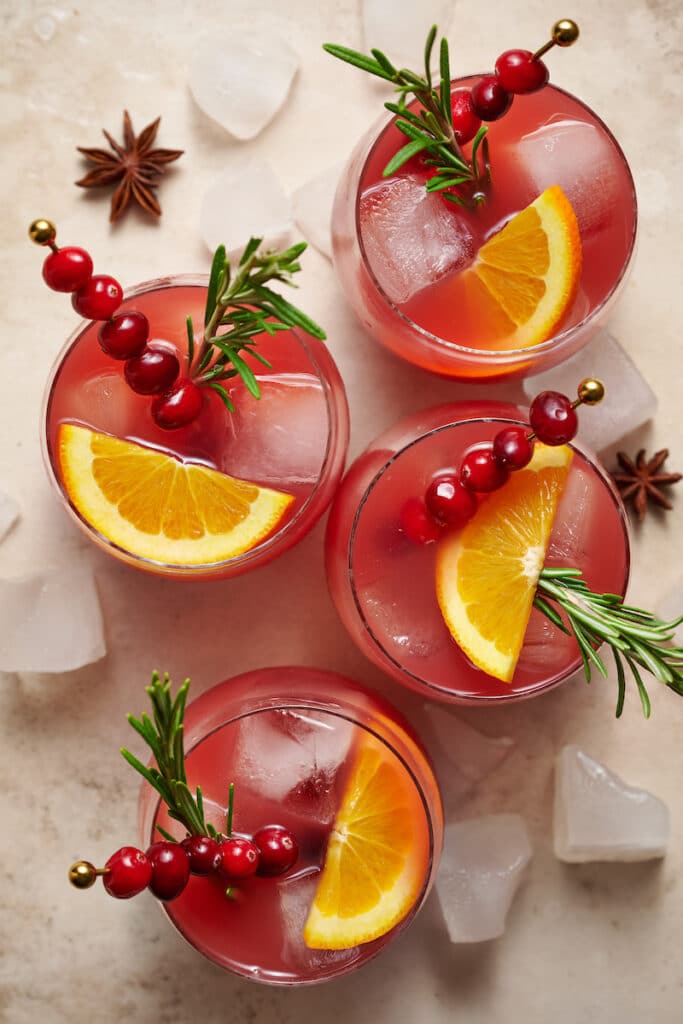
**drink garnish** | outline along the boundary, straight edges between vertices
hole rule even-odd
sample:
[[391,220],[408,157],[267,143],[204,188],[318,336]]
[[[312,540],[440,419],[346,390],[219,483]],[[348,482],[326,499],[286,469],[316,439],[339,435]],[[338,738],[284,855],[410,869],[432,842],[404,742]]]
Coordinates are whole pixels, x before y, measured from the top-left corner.
[[[484,201],[491,174],[487,129],[481,122],[498,120],[510,108],[515,94],[529,93],[543,87],[549,81],[547,68],[540,58],[553,46],[568,47],[578,39],[579,29],[575,22],[563,18],[553,26],[551,39],[534,53],[524,50],[507,51],[498,58],[495,74],[482,76],[471,89],[459,89],[452,92],[449,47],[445,37],[441,38],[439,46],[439,84],[435,86],[432,76],[432,55],[438,32],[437,25],[432,26],[427,37],[424,54],[424,75],[405,68],[399,70],[381,50],[372,48],[370,56],[337,44],[323,44],[327,52],[343,61],[394,84],[399,96],[398,102],[385,102],[384,107],[396,116],[395,126],[409,141],[391,158],[382,175],[388,177],[415,156],[420,155],[427,166],[434,169],[434,174],[426,183],[427,191],[441,192],[446,200],[457,205],[470,206]],[[409,109],[409,101],[412,96],[421,106],[417,112]],[[470,141],[472,145],[468,158],[462,147]]]
[[644,449],[640,449],[634,460],[623,452],[616,452],[620,468],[610,473],[617,486],[625,503],[631,501],[639,522],[644,522],[649,502],[662,509],[670,511],[673,507],[662,487],[670,486],[683,479],[683,474],[662,472],[663,465],[669,455],[669,449],[662,449],[648,459]]
[[348,949],[381,937],[402,921],[416,904],[422,892],[429,859],[429,835],[424,809],[418,792],[408,772],[374,735],[365,732],[359,742],[343,796],[330,835],[323,868],[303,932],[304,941],[308,947],[316,949]]
[[110,222],[115,222],[122,216],[131,202],[137,203],[143,210],[157,217],[163,213],[155,193],[167,165],[183,155],[183,150],[151,149],[158,131],[160,116],[136,136],[128,110],[123,113],[123,140],[122,144],[117,143],[107,131],[103,132],[112,152],[99,148],[77,147],[78,151],[95,166],[75,184],[84,188],[94,188],[107,186],[119,182],[111,201]]
[[[229,784],[225,831],[219,831],[206,819],[201,786],[192,792],[187,782],[184,742],[184,714],[190,680],[186,679],[172,699],[170,678],[154,672],[146,690],[152,705],[152,717],[145,713],[138,719],[128,714],[128,722],[151,749],[155,764],[146,766],[126,748],[121,749],[122,756],[157,792],[165,805],[168,816],[185,827],[186,835],[181,842],[157,823],[156,828],[163,837],[144,852],[134,847],[122,847],[111,856],[102,869],[86,861],[78,861],[69,868],[69,880],[78,889],[90,888],[100,876],[108,893],[117,898],[130,898],[149,888],[158,899],[170,902],[185,890],[191,875],[212,876],[235,883],[257,874],[269,877],[283,874],[292,867],[298,856],[298,845],[292,832],[282,826],[267,826],[258,830],[252,838],[233,835],[234,783]],[[226,889],[225,896],[232,897],[235,884]]]
[[59,428],[56,454],[64,489],[76,512],[108,541],[140,558],[171,566],[215,565],[237,557],[254,548],[275,531],[295,500],[292,495],[230,476],[199,463],[183,462],[160,450],[124,440],[71,423],[62,423]]
[[[459,474],[436,474],[420,504],[420,529],[412,528],[416,516],[399,515],[400,527],[413,542],[427,544],[442,536],[437,554],[436,587],[438,602],[448,630],[472,663],[503,682],[512,681],[533,604],[559,629],[576,640],[588,683],[594,667],[606,679],[608,670],[596,649],[604,643],[611,647],[617,671],[617,718],[623,713],[627,667],[633,675],[645,717],[650,717],[651,705],[640,671],[644,670],[683,697],[683,647],[670,645],[683,616],[668,623],[646,610],[627,605],[621,595],[592,592],[576,567],[543,566],[558,501],[569,470],[571,451],[564,446],[577,434],[577,406],[599,404],[605,393],[603,382],[590,378],[581,382],[575,402],[556,391],[541,392],[531,403],[529,417],[532,432],[520,426],[502,428],[492,442],[472,447],[463,457]],[[480,502],[470,499],[494,491],[499,492]],[[536,439],[548,448],[535,447]]]
[[51,249],[43,265],[43,278],[51,289],[72,293],[72,307],[86,318],[102,322],[98,332],[99,347],[110,357],[124,362],[124,377],[129,387],[138,394],[152,396],[151,415],[161,429],[172,430],[187,426],[201,414],[206,388],[216,393],[230,413],[235,407],[222,381],[239,377],[254,398],[260,398],[259,381],[244,358],[245,354],[270,369],[273,365],[256,350],[259,336],[297,327],[324,341],[326,333],[309,317],[268,286],[273,280],[292,286],[292,276],[301,269],[299,258],[307,247],[306,243],[296,244],[281,252],[259,250],[263,239],[250,238],[233,273],[224,246],[219,246],[214,255],[207,294],[203,337],[196,352],[192,319],[185,318],[188,339],[186,375],[182,375],[179,357],[165,348],[147,345],[151,328],[144,314],[134,311],[115,315],[123,299],[123,290],[117,280],[107,275],[92,275],[93,263],[88,253],[77,247],[57,247],[55,224],[42,218],[31,222],[28,235],[37,244]]

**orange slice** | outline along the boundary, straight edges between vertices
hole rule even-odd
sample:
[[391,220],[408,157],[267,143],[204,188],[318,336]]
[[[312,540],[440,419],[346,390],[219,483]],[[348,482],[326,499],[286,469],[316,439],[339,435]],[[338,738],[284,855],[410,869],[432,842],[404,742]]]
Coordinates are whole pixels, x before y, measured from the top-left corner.
[[452,534],[442,541],[437,552],[436,577],[437,598],[445,622],[452,636],[471,661],[490,675],[506,682],[511,681],[518,660],[530,616],[538,578],[544,563],[557,506],[569,472],[572,454],[568,446],[548,447],[537,444],[532,461],[525,469],[514,473],[503,487],[488,498],[463,530]]
[[476,305],[483,321],[494,326],[495,336],[505,336],[506,347],[524,348],[541,343],[551,337],[570,307],[577,293],[582,267],[582,248],[577,219],[571,204],[559,186],[551,186],[480,248],[475,265],[464,274],[464,291]]
[[198,464],[186,464],[160,451],[71,424],[61,424],[58,437],[58,457],[63,483],[71,503],[86,522],[115,545],[139,557],[170,565],[195,565],[221,562],[250,550],[272,532],[294,500],[293,496],[233,478]]
[[405,917],[420,897],[429,866],[429,832],[425,811],[413,780],[395,755],[373,736],[365,734],[361,740],[339,810],[331,832],[322,873],[303,933],[305,943],[309,948],[344,949],[374,940],[388,932]]

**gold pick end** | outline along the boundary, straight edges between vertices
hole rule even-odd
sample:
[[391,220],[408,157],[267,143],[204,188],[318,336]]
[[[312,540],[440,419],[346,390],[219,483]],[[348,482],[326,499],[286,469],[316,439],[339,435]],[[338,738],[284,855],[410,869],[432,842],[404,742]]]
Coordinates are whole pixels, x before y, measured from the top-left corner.
[[32,222],[29,228],[29,237],[35,244],[43,246],[53,244],[57,233],[55,225],[49,220],[42,218],[38,218]]
[[552,39],[554,44],[564,48],[573,45],[579,37],[579,27],[577,23],[570,19],[561,19],[554,24],[552,30]]
[[592,378],[586,378],[578,386],[577,393],[580,403],[591,406],[600,403],[605,396],[605,387],[602,381]]

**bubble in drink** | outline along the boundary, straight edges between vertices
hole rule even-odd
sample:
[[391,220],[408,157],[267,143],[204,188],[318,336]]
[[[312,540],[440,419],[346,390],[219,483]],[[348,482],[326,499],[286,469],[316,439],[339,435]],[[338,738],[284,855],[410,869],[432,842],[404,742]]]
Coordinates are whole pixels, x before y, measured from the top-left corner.
[[426,192],[423,180],[412,175],[378,183],[364,192],[360,201],[361,234],[369,262],[380,285],[393,302],[404,302],[417,292],[448,274],[464,268],[474,257],[473,239],[464,224],[456,219],[443,198],[437,194]]

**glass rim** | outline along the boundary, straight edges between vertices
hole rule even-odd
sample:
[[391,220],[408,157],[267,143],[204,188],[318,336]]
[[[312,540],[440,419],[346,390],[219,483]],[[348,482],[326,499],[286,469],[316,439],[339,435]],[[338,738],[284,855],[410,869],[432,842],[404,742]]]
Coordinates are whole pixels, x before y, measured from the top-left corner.
[[[404,666],[387,648],[374,631],[364,612],[364,607],[356,583],[353,565],[354,546],[363,510],[370,496],[386,471],[408,450],[430,437],[445,431],[475,423],[497,423],[515,425],[523,424],[523,420],[502,416],[471,416],[465,419],[453,421],[427,431],[401,447],[376,471],[364,490],[353,517],[347,549],[346,572],[356,613],[365,634],[374,648],[390,663],[396,675],[412,681],[404,683],[414,692],[427,693],[434,699],[467,705],[501,704],[535,697],[559,685],[573,675],[583,664],[580,651],[569,665],[549,678],[522,691],[497,694],[462,692],[441,686],[421,677]],[[625,545],[625,561],[621,594],[625,595],[630,576],[631,561],[630,536],[626,511],[615,486],[597,457],[580,443],[572,442],[567,446],[577,453],[606,489],[617,514]]]
[[[164,562],[138,555],[115,543],[99,531],[76,509],[65,490],[56,471],[54,454],[49,438],[48,423],[55,389],[64,361],[93,321],[81,320],[57,354],[46,381],[41,408],[41,448],[44,464],[52,486],[73,520],[91,536],[99,546],[114,553],[128,563],[163,574],[188,576],[218,574],[227,568],[246,566],[255,559],[270,551],[294,531],[313,503],[334,460],[336,443],[340,427],[332,383],[311,350],[300,329],[295,326],[287,331],[294,336],[305,354],[321,384],[326,407],[328,428],[324,455],[315,484],[295,514],[279,529],[265,540],[242,554],[217,562],[189,564]],[[143,281],[125,290],[122,302],[126,302],[142,294],[177,287],[208,288],[209,274],[188,273],[168,275]],[[334,365],[334,359],[324,343],[320,341]],[[155,446],[147,445],[156,451]]]
[[[341,967],[338,971],[320,977],[281,979],[260,977],[236,964],[228,964],[217,960],[201,948],[201,943],[192,938],[174,917],[172,907],[163,902],[161,909],[178,933],[189,946],[222,969],[254,982],[280,988],[317,985],[343,977],[373,960],[411,924],[423,905],[438,869],[439,853],[437,839],[438,823],[431,811],[425,786],[402,753],[389,738],[379,733],[372,725],[361,722],[362,712],[354,707],[328,706],[323,698],[278,696],[269,697],[255,697],[256,706],[228,717],[215,724],[193,742],[186,752],[188,758],[199,747],[218,733],[254,715],[280,710],[318,711],[345,721],[369,734],[392,754],[407,773],[416,789],[424,812],[429,838],[428,862],[419,892],[410,910],[389,932],[375,940],[380,943],[371,953]],[[439,807],[442,806],[439,783],[422,739],[419,738],[418,748],[433,780]],[[149,816],[150,834],[143,836],[144,841],[154,842],[156,831],[156,820],[163,802],[160,796],[152,801],[153,813]],[[273,673],[281,671],[272,667],[241,674],[223,682],[236,683],[242,678],[263,672]],[[401,721],[403,713],[391,705],[398,719],[391,722],[391,729],[406,731]],[[331,683],[336,676],[346,677],[337,672],[315,669],[317,673],[323,672]],[[211,687],[188,705],[188,710],[215,688]],[[141,798],[145,791],[144,780],[141,787]],[[373,698],[373,691],[367,690]]]
[[[546,341],[520,349],[491,350],[471,347],[441,338],[419,325],[398,306],[387,294],[376,277],[366,251],[362,236],[360,213],[361,184],[369,163],[386,132],[395,122],[399,115],[392,115],[383,121],[379,132],[369,148],[360,171],[354,204],[354,216],[357,239],[362,263],[370,278],[377,293],[395,316],[408,328],[415,332],[431,348],[448,351],[471,358],[482,359],[488,363],[499,365],[531,359],[565,348],[579,332],[585,331],[600,315],[617,293],[629,270],[634,254],[638,224],[638,203],[632,171],[621,146],[605,122],[585,103],[569,91],[549,83],[545,87],[568,97],[586,111],[604,133],[615,150],[629,178],[633,212],[633,226],[625,259],[619,272],[611,286],[597,305],[578,322],[565,328]],[[451,86],[479,77],[485,73],[460,76],[451,80]]]

